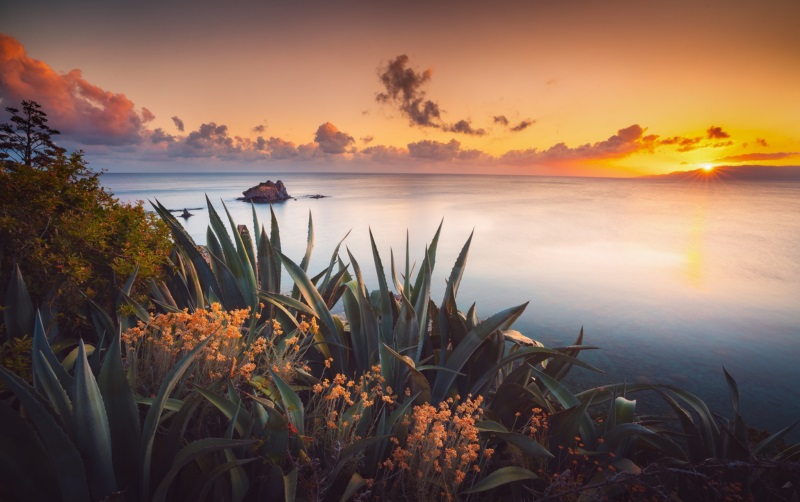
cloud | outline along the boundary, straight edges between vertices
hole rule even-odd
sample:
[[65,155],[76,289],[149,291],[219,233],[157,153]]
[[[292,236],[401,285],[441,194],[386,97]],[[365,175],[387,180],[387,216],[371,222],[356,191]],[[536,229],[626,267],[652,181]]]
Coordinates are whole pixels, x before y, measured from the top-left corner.
[[381,145],[376,145],[362,149],[361,154],[369,155],[374,162],[392,163],[408,159],[409,154],[408,150],[391,146]]
[[519,132],[527,128],[535,123],[536,121],[532,119],[527,119],[520,121],[517,125],[511,126],[508,118],[504,115],[493,116],[493,122],[500,125],[506,127],[510,131],[515,132]]
[[519,124],[510,128],[511,131],[516,132],[522,131],[535,123],[535,120],[529,119],[521,121]]
[[478,136],[482,136],[487,134],[485,129],[481,128],[476,129],[472,127],[471,123],[465,120],[460,120],[454,124],[443,127],[446,131]]
[[185,126],[183,120],[176,116],[172,116],[171,119],[179,131],[184,132],[185,130]]
[[176,141],[176,137],[170,134],[165,132],[162,128],[158,128],[153,131],[150,137],[151,141],[156,144],[161,143],[171,143]]
[[329,121],[319,126],[315,136],[315,141],[319,146],[320,150],[325,153],[332,154],[341,154],[346,152],[348,147],[355,141],[353,137],[345,133],[340,131]]
[[432,70],[428,69],[420,73],[408,67],[409,59],[407,55],[400,55],[388,63],[385,68],[379,68],[379,77],[386,91],[379,93],[376,97],[376,101],[383,103],[394,103],[398,105],[401,112],[409,119],[411,124],[422,127],[441,127],[441,111],[437,103],[427,99],[423,87],[431,79]]
[[372,136],[365,136],[359,139],[365,144],[368,144],[372,142],[374,139],[374,137]]
[[722,128],[717,126],[711,126],[707,131],[707,139],[725,139],[730,138],[730,134],[722,130]]
[[723,157],[715,161],[718,162],[741,162],[750,161],[773,160],[778,160],[788,158],[796,157],[800,156],[800,152],[776,152],[774,153],[749,153]]
[[453,140],[447,143],[430,140],[424,140],[417,142],[408,144],[409,156],[415,158],[438,161],[447,161],[455,159],[460,152],[460,142]]
[[140,143],[145,124],[155,117],[147,108],[137,111],[133,102],[123,94],[106,91],[84,79],[80,70],[75,69],[67,73],[58,73],[44,62],[30,58],[26,53],[24,46],[14,38],[6,35],[0,35],[0,94],[10,104],[28,99],[36,100],[48,114],[51,126],[61,131],[66,138],[86,144],[126,145]]
[[764,139],[760,138],[756,138],[756,141],[755,139],[756,144],[763,147],[767,147],[768,145],[767,141]]
[[261,134],[265,132],[266,128],[266,126],[262,124],[258,124],[260,125],[254,126],[250,131],[257,134]]
[[499,124],[504,126],[508,126],[509,124],[509,120],[503,115],[498,115],[500,116],[495,116],[493,117],[493,121],[495,124]]
[[628,127],[618,130],[616,134],[603,141],[592,144],[586,144],[575,147],[570,147],[563,143],[556,144],[545,150],[532,149],[522,150],[514,150],[507,152],[501,157],[502,161],[512,163],[553,162],[572,161],[588,161],[621,158],[643,151],[652,151],[657,136],[653,135],[644,136],[645,129],[636,123]]

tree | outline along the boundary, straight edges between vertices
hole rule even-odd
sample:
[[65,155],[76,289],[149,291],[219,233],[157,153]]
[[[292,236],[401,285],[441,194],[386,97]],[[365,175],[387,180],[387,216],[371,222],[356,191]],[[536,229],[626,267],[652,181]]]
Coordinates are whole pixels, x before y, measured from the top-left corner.
[[10,123],[0,124],[0,161],[5,169],[16,169],[15,163],[33,167],[41,168],[51,161],[60,153],[65,153],[64,149],[56,146],[52,141],[53,136],[61,133],[47,125],[48,119],[37,102],[25,99],[22,103],[22,113],[16,108],[7,106],[5,110],[11,113]]
[[[164,223],[140,204],[134,205],[122,203],[100,184],[100,173],[91,171],[80,151],[67,155],[64,149],[53,145],[48,136],[55,131],[46,126],[45,114],[26,100],[22,108],[34,111],[29,114],[32,136],[37,138],[31,145],[31,163],[5,159],[10,169],[0,170],[0,298],[0,303],[14,265],[18,264],[35,304],[51,303],[59,313],[60,332],[66,336],[95,337],[85,307],[87,298],[96,302],[113,315],[120,287],[138,265],[139,271],[132,294],[141,301],[147,301],[148,278],[161,278],[172,247],[168,229]],[[20,152],[24,158],[27,143],[19,143],[21,149],[10,149],[15,154]],[[2,131],[14,130],[14,124],[1,124]],[[0,327],[0,342],[3,337]]]

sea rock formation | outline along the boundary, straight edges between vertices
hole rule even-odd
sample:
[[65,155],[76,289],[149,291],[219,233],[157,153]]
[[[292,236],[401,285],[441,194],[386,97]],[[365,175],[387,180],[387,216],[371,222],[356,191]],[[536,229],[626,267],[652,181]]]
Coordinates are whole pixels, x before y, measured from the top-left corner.
[[282,181],[278,180],[274,184],[270,179],[243,192],[244,197],[237,198],[239,200],[257,203],[270,203],[283,201],[292,198],[288,193]]

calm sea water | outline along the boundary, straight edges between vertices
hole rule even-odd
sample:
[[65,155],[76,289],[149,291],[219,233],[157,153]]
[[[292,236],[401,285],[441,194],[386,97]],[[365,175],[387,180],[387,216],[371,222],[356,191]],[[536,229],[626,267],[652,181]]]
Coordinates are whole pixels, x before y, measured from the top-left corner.
[[[738,380],[745,420],[757,426],[777,430],[800,418],[798,357],[800,353],[800,184],[739,182],[693,183],[644,180],[418,175],[306,174],[106,174],[101,181],[123,201],[157,199],[169,209],[198,208],[184,225],[198,243],[204,243],[208,221],[204,193],[221,213],[224,201],[237,223],[253,226],[250,205],[235,200],[243,190],[269,178],[283,180],[294,200],[274,205],[285,253],[299,262],[304,253],[309,212],[313,217],[316,242],[310,272],[324,269],[337,242],[351,229],[345,243],[365,270],[368,287],[377,288],[369,244],[369,228],[373,232],[388,274],[391,248],[401,269],[404,263],[406,231],[410,234],[411,261],[418,264],[440,221],[444,221],[433,285],[434,297],[439,303],[445,279],[469,233],[475,233],[458,302],[465,311],[475,301],[482,318],[507,307],[531,301],[515,328],[549,346],[570,344],[583,325],[586,343],[602,349],[583,353],[583,358],[608,372],[605,376],[575,369],[567,382],[574,388],[625,381],[671,383],[698,393],[718,412],[730,416],[730,403],[722,365]],[[269,205],[256,206],[261,222],[269,222]],[[321,200],[302,197],[315,194],[328,195]]]

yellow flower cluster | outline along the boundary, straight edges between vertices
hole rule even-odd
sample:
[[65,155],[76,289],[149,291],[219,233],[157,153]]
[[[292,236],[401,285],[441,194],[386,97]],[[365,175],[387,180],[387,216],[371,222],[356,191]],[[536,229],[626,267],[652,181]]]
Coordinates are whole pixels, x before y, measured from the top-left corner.
[[481,455],[488,460],[494,452],[490,449],[481,450],[478,428],[474,425],[484,415],[481,406],[483,399],[481,395],[473,399],[470,395],[463,403],[455,405],[460,398],[451,398],[435,407],[427,403],[414,407],[410,416],[405,417],[403,424],[410,429],[404,445],[396,438],[391,439],[395,446],[390,458],[383,462],[383,467],[390,471],[395,471],[398,476],[411,485],[419,498],[424,499],[443,495],[438,491],[444,488],[444,497],[452,499],[469,472],[480,472]]
[[[381,376],[380,365],[375,365],[368,372],[357,379],[348,379],[344,374],[337,374],[331,379],[326,378],[312,387],[312,399],[309,405],[309,413],[313,418],[314,441],[328,451],[338,451],[361,438],[359,434],[359,424],[366,411],[377,404],[378,411],[367,416],[376,416],[382,406],[389,406],[396,398],[390,386],[384,387],[385,379]],[[370,431],[371,424],[361,428],[361,433],[367,435]]]
[[186,310],[174,313],[151,315],[148,324],[140,323],[122,334],[122,340],[126,347],[126,363],[135,365],[136,377],[141,390],[153,392],[159,387],[162,380],[180,358],[207,338],[212,337],[197,359],[193,375],[195,385],[204,385],[225,375],[247,377],[256,368],[252,363],[259,352],[264,351],[264,342],[257,341],[248,348],[242,361],[236,360],[243,347],[242,327],[249,317],[249,309],[225,311],[219,303],[213,303],[210,309],[198,309],[191,313]]

